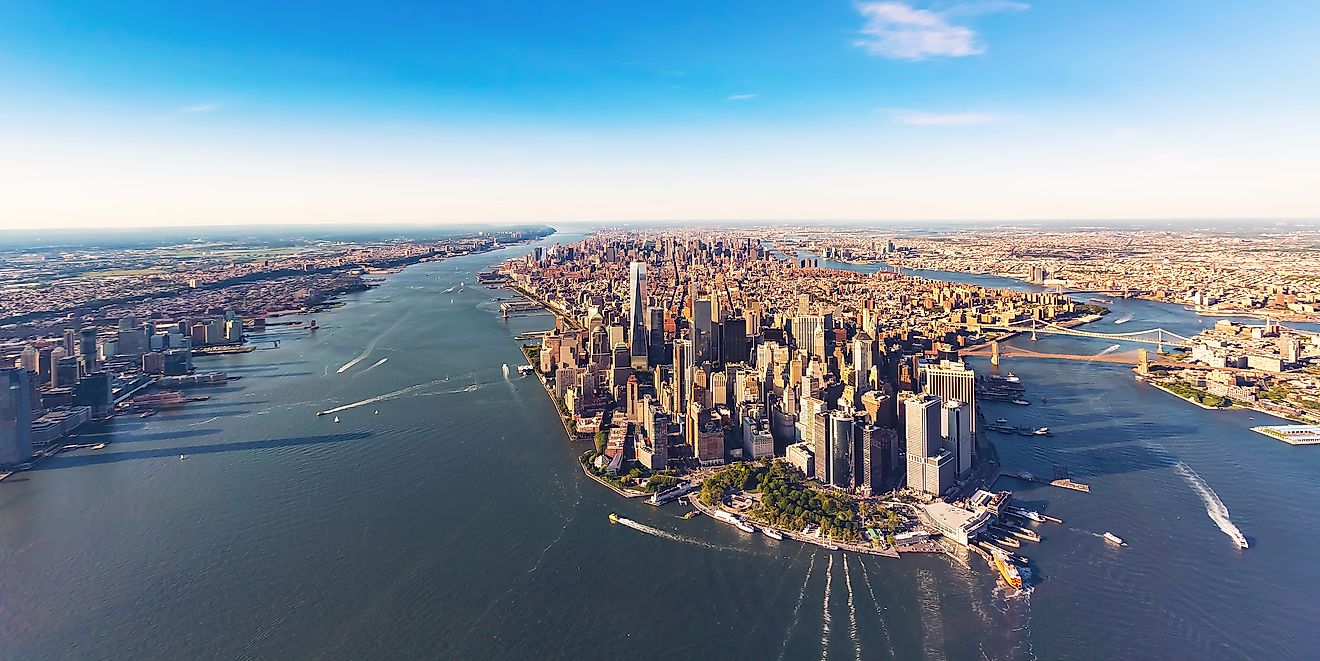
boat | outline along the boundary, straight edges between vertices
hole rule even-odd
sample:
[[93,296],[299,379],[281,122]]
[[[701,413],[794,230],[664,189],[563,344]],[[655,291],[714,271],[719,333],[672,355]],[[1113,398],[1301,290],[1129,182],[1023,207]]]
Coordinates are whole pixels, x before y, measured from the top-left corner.
[[1030,510],[1009,507],[1005,509],[1009,513],[1022,518],[1037,522],[1045,522],[1046,518],[1040,513]]
[[1111,532],[1106,531],[1102,536],[1106,541],[1114,544],[1120,546],[1126,546],[1126,543],[1119,537]]
[[689,520],[693,518],[699,514],[699,510],[691,510],[680,517],[684,520]]
[[507,378],[510,373],[509,365],[505,362],[502,366],[502,370],[503,376]]
[[836,545],[832,544],[825,544],[824,547],[828,550],[832,551],[836,551],[840,550],[840,547]]
[[1011,372],[1007,372],[1002,378],[1007,382],[1016,383],[1020,383],[1020,378]]
[[378,415],[379,413],[379,411],[378,410],[374,410],[373,413],[373,415]]
[[1003,579],[1008,585],[1016,589],[1020,589],[1024,586],[1018,569],[1008,561],[1004,553],[992,553],[993,563]]
[[740,520],[734,524],[735,526],[742,531],[748,533],[752,533],[756,532],[756,528],[747,523]]
[[185,460],[189,457],[185,454],[180,454],[179,457],[180,460]]
[[1049,435],[1050,431],[1048,427],[1041,427],[1034,430],[1033,434],[1038,435]]
[[1011,400],[1011,403],[1018,405],[1024,405],[1022,406],[1030,405],[1029,401],[1020,398]]
[[616,513],[611,512],[608,516],[609,521],[611,524],[615,524],[619,522],[620,518],[618,517]]
[[140,415],[141,418],[146,418],[155,415],[157,411],[154,409],[148,409],[150,410],[143,411]]
[[784,537],[783,534],[778,531],[768,527],[763,527],[761,530],[764,535],[778,541],[782,541]]
[[333,423],[339,423],[340,421],[339,417],[337,416],[335,416],[333,420]]
[[1009,421],[1005,418],[1000,418],[996,420],[996,424],[1004,425],[1008,424]]

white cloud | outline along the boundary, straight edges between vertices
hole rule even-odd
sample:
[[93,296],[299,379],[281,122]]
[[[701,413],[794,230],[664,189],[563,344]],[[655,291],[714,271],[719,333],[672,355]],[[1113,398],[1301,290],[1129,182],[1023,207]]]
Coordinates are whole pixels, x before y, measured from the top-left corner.
[[969,27],[954,23],[954,18],[1006,11],[1028,9],[1028,4],[1003,0],[982,0],[947,4],[937,9],[923,9],[898,1],[864,2],[857,4],[857,10],[867,20],[861,31],[862,37],[853,43],[872,55],[897,59],[920,60],[932,57],[963,57],[985,53],[985,47],[974,30]]
[[220,104],[212,103],[198,103],[180,108],[179,111],[183,113],[197,113],[212,112],[221,108]]
[[726,100],[731,101],[746,101],[755,99],[759,97],[759,94],[755,93],[744,93],[740,94],[734,94],[726,97]]
[[969,111],[965,112],[937,113],[912,110],[895,109],[889,111],[895,120],[903,124],[918,126],[962,126],[988,124],[998,121],[998,117],[990,113]]

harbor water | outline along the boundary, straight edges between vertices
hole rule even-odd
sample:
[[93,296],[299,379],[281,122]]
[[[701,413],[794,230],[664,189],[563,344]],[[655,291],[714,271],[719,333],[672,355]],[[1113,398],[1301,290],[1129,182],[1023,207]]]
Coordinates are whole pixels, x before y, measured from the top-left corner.
[[[121,417],[80,441],[112,441],[105,449],[64,454],[0,483],[0,658],[44,658],[623,658],[641,656],[768,659],[1305,658],[1320,644],[1320,579],[1308,556],[1320,541],[1310,508],[1320,494],[1320,453],[1250,433],[1261,413],[1204,411],[1134,380],[1130,370],[1115,364],[1007,358],[1003,367],[1023,378],[1031,406],[988,401],[985,416],[1053,430],[1053,437],[994,436],[1004,467],[1048,476],[1054,465],[1065,465],[1090,494],[1002,479],[1022,503],[1066,521],[1035,526],[1045,540],[1021,549],[1031,560],[1027,591],[1008,596],[979,557],[964,568],[940,556],[864,557],[748,534],[703,517],[681,520],[682,506],[653,507],[620,498],[583,477],[575,458],[587,445],[570,446],[542,387],[501,366],[523,364],[514,335],[551,326],[545,314],[500,319],[496,293],[476,285],[476,273],[530,248],[523,246],[410,267],[318,318],[318,332],[276,326],[279,347],[198,360],[199,367],[244,378],[199,390],[211,398],[147,418]],[[1175,306],[1120,300],[1107,320],[1132,315],[1119,329],[1194,330],[1203,320]],[[1042,335],[1036,350],[1096,354],[1111,344],[1103,340]],[[1245,535],[1252,548],[1239,550],[1228,530]],[[1123,537],[1128,548],[1106,544],[1105,530]],[[609,525],[612,510],[640,525]]]

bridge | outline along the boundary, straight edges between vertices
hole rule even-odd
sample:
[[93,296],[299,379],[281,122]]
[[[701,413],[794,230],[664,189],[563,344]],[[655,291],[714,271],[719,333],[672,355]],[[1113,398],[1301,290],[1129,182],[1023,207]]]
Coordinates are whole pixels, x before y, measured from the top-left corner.
[[1031,333],[1031,339],[1036,340],[1038,334],[1052,334],[1094,338],[1123,342],[1131,342],[1157,345],[1157,350],[1162,350],[1165,345],[1184,347],[1190,346],[1190,338],[1162,328],[1158,328],[1120,333],[1104,333],[1071,328],[1033,318],[1033,319],[1007,324],[961,324],[965,327],[1013,332]]
[[1162,367],[1212,371],[1247,372],[1252,370],[1240,368],[1217,367],[1171,360],[1151,356],[1147,352],[1143,366],[1143,353],[1145,349],[1129,352],[1113,352],[1088,355],[1039,352],[994,341],[993,342],[961,351],[962,356],[989,356],[993,364],[998,365],[1001,358],[1010,357],[1100,362],[1129,365],[1141,368],[1144,374],[1151,367]]

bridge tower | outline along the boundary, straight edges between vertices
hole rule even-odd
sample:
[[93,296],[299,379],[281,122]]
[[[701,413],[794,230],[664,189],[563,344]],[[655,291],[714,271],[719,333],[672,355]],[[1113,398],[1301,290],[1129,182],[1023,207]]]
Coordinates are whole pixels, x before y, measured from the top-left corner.
[[1030,338],[1032,342],[1037,341],[1037,319],[1033,318],[1032,321],[1032,332]]
[[1144,348],[1138,348],[1138,361],[1137,370],[1139,375],[1149,375],[1149,361],[1148,350]]
[[1157,354],[1163,354],[1162,344],[1163,344],[1163,328],[1156,328],[1157,344]]
[[1000,365],[1000,349],[998,340],[991,341],[991,357],[990,361],[992,365],[996,367]]

